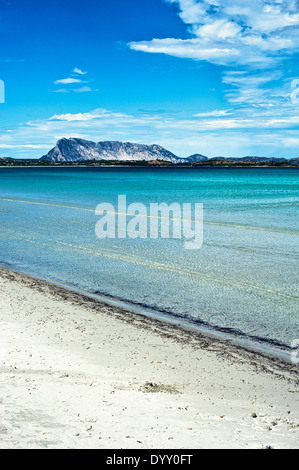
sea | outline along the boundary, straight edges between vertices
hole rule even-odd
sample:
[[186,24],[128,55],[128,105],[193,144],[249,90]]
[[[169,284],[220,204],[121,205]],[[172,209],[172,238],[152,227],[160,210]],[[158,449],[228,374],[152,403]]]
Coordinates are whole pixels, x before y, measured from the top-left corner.
[[[81,167],[1,167],[0,175],[0,264],[7,267],[121,304],[132,310],[170,320],[180,325],[225,335],[233,340],[249,341],[262,347],[287,351],[299,336],[298,282],[299,276],[299,168],[217,168]],[[185,240],[174,236],[171,231],[169,237],[117,237],[99,238],[95,229],[100,217],[96,212],[98,204],[109,203],[117,211],[119,195],[125,196],[127,204],[138,203],[149,209],[151,204],[203,204],[203,236],[201,246],[196,249],[186,249]]]

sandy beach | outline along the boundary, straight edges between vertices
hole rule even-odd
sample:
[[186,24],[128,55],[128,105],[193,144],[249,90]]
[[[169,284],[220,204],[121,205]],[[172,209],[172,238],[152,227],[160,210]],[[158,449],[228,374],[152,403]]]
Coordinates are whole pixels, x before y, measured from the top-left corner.
[[251,351],[227,342],[211,338],[156,320],[130,313],[41,280],[1,268],[0,273],[0,317],[1,321],[0,338],[1,395],[0,406],[0,448],[5,449],[59,449],[164,449],[267,448],[282,449],[299,447],[299,410],[297,398],[298,366]]

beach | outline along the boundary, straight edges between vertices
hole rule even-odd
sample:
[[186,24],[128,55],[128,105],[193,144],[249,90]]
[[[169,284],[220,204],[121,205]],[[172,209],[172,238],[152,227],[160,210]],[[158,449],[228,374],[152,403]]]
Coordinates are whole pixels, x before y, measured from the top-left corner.
[[230,448],[237,449],[298,448],[299,428],[299,411],[297,399],[298,366],[261,353],[248,350],[231,342],[213,338],[155,319],[129,312],[47,282],[2,267],[0,271],[1,359],[0,449],[201,449]]

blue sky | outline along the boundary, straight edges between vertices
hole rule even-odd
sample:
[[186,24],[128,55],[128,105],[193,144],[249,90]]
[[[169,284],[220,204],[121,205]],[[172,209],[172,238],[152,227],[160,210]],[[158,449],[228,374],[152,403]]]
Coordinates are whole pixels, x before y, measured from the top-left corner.
[[113,140],[160,144],[180,156],[200,153],[209,156],[242,156],[249,155],[299,157],[299,0],[293,0],[170,0],[50,0],[0,0],[0,78],[5,84],[5,103],[0,103],[0,156],[37,158],[48,152],[60,137],[79,137],[96,141]]

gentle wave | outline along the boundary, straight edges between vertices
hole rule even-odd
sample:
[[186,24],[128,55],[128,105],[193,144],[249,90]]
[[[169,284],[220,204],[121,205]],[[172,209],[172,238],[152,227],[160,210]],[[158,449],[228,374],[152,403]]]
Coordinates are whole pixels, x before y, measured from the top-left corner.
[[[270,232],[287,234],[294,235],[299,235],[299,231],[290,229],[282,229],[266,227],[255,226],[243,224],[239,224],[227,222],[208,221],[204,221],[204,225],[219,226],[239,229],[248,230],[252,230]],[[13,202],[27,204],[38,205],[52,207],[62,208],[95,213],[95,209],[91,209],[89,208],[69,205],[54,203],[49,203],[32,201],[13,199],[4,198],[0,198],[0,200],[8,202]],[[141,213],[141,217],[150,218],[154,216],[148,215],[142,215]],[[117,215],[126,215],[116,211],[114,213]],[[129,216],[135,216],[135,214],[127,214]],[[170,217],[170,220],[177,220],[175,219]],[[180,219],[183,221],[185,219]]]
[[186,277],[197,278],[212,282],[230,286],[249,291],[253,289],[264,295],[274,295],[297,301],[299,296],[284,293],[280,291],[258,286],[247,281],[236,281],[235,279],[226,277],[218,277],[205,272],[201,272],[193,269],[184,268],[177,265],[173,265],[151,260],[138,256],[118,251],[117,253],[111,250],[101,248],[100,251],[81,245],[77,245],[53,239],[49,239],[47,243],[34,240],[23,235],[24,236],[16,236],[14,238],[26,240],[26,242],[42,246],[47,246],[50,244],[54,244],[63,246],[67,248],[86,253],[96,257],[103,257],[136,265],[143,266],[148,268],[162,271]]

